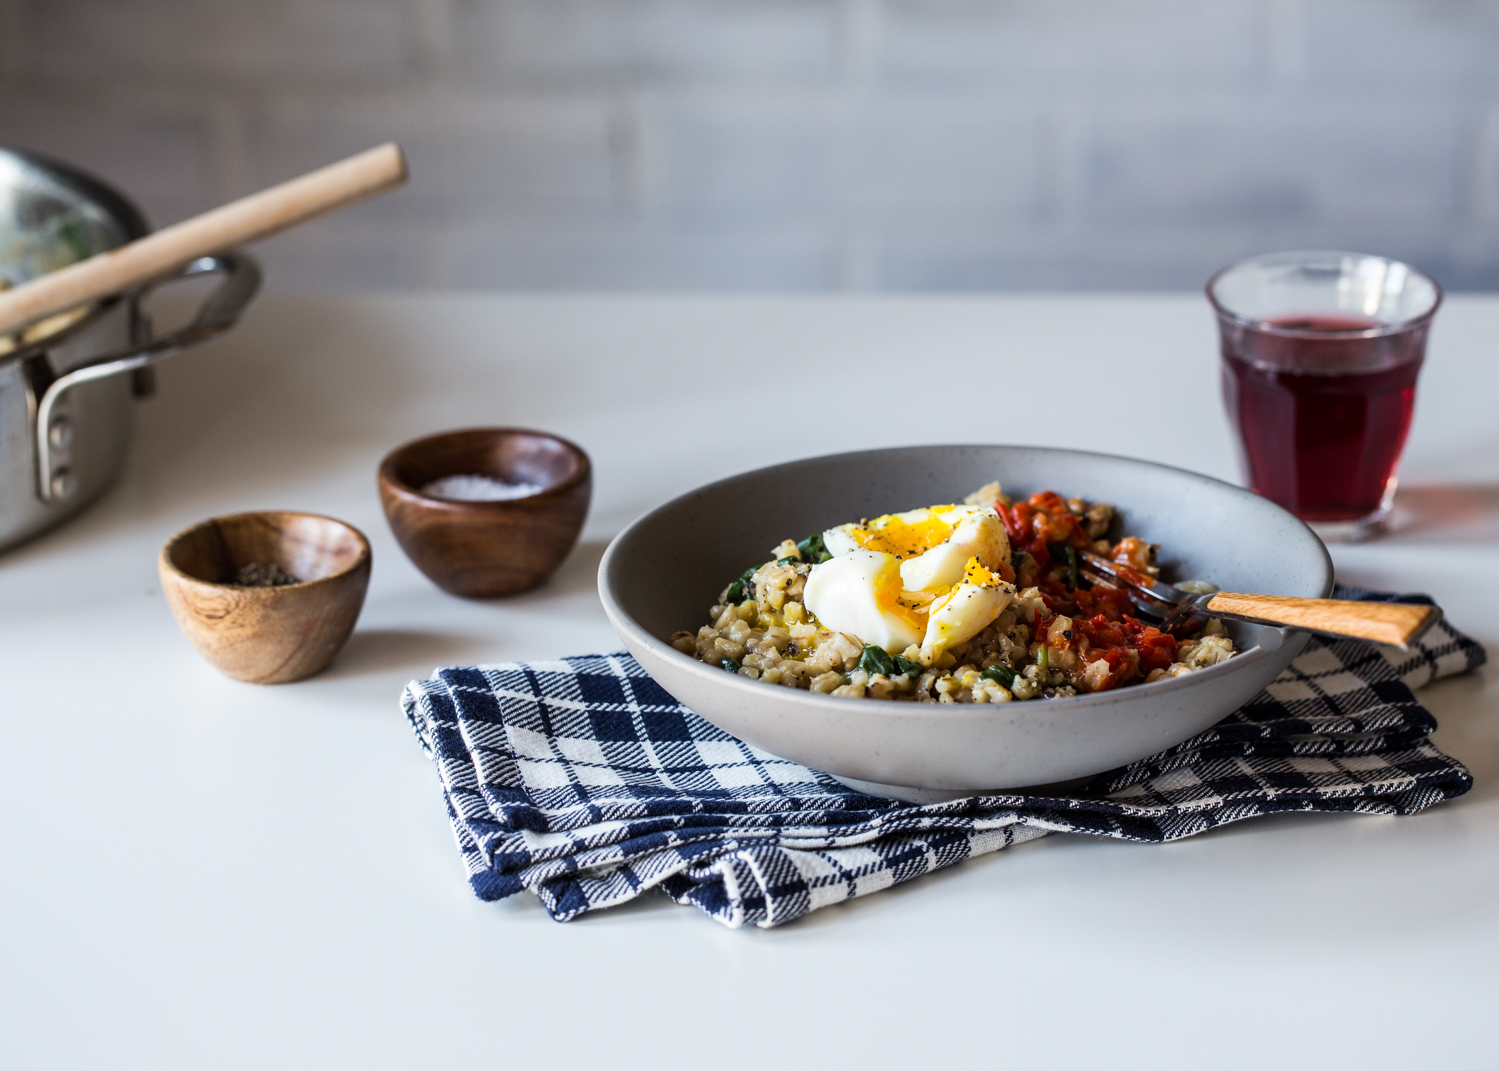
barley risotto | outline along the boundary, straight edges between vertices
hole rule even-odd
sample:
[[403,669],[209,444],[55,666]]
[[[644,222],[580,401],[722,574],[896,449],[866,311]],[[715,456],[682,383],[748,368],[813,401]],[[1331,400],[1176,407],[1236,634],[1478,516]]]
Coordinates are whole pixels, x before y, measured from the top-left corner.
[[[1131,535],[1110,541],[1113,507],[1044,491],[1014,502],[996,481],[969,495],[961,505],[932,506],[843,525],[776,547],[768,561],[749,568],[725,587],[710,610],[711,624],[672,635],[671,644],[685,654],[750,679],[839,696],[926,702],[1005,702],[1097,692],[1189,673],[1233,657],[1234,645],[1216,620],[1181,641],[1138,619],[1126,591],[1082,574],[1077,554],[1086,550],[1149,578],[1159,576],[1155,546]],[[1185,581],[1177,586],[1199,592],[1216,590],[1203,581]]]

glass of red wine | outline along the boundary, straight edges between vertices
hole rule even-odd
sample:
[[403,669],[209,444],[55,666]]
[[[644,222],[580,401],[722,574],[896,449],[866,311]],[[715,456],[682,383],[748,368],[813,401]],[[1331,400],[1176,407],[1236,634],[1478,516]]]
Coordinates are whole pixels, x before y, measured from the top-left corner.
[[1218,316],[1222,349],[1222,382],[1226,409],[1238,434],[1245,484],[1306,520],[1325,541],[1351,541],[1371,537],[1387,528],[1396,486],[1398,464],[1411,423],[1417,375],[1423,362],[1428,330],[1443,293],[1434,280],[1408,265],[1382,257],[1342,252],[1302,251],[1257,256],[1226,267],[1210,279],[1205,290]]

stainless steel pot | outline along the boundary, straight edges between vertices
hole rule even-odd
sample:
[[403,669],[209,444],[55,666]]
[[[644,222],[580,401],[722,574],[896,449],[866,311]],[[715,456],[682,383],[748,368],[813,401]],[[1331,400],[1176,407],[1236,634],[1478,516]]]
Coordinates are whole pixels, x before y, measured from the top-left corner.
[[[240,253],[195,260],[182,275],[214,273],[223,277],[187,326],[157,339],[140,305],[149,288],[121,294],[33,325],[20,336],[0,337],[0,551],[47,529],[80,512],[109,488],[124,462],[132,430],[133,397],[149,393],[151,365],[228,330],[252,300],[262,277],[254,260]],[[139,238],[150,230],[140,212],[120,194],[85,174],[29,154],[0,149],[0,278],[11,286]]]

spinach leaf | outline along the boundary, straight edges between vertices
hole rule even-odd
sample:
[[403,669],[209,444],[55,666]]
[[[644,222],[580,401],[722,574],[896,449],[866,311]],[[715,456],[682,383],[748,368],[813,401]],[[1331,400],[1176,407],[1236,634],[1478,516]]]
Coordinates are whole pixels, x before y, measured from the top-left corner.
[[997,682],[1007,688],[1012,688],[1017,677],[1016,671],[1005,664],[997,664],[983,670],[980,674],[981,678]]
[[747,569],[729,587],[725,597],[727,603],[738,603],[744,600],[746,586],[753,575],[761,567],[757,565]]
[[831,559],[832,555],[827,551],[822,533],[815,533],[798,542],[797,546],[802,556],[802,560],[812,564],[819,564]]
[[858,667],[871,675],[882,674],[888,677],[896,675],[896,666],[894,661],[888,653],[878,646],[870,645],[864,647]]
[[895,656],[894,661],[899,673],[904,673],[914,680],[920,676],[923,671],[923,668],[920,663],[908,659],[903,656]]

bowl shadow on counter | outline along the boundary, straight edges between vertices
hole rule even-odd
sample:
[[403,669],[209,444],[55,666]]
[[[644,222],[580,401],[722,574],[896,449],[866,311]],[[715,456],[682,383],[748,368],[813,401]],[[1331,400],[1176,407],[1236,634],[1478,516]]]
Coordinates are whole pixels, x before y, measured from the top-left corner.
[[[338,656],[326,670],[316,676],[316,680],[333,680],[399,671],[407,675],[427,677],[435,666],[504,661],[510,658],[494,638],[478,634],[377,627],[357,627]],[[609,541],[587,540],[579,543],[549,580],[535,590],[517,596],[480,600],[463,600],[481,606],[525,610],[557,598],[574,596],[595,591],[598,567]]]
[[435,666],[457,664],[482,658],[487,646],[483,638],[467,634],[386,628],[356,629],[334,662],[315,678],[324,681],[356,677],[399,670],[405,675],[426,677]]

